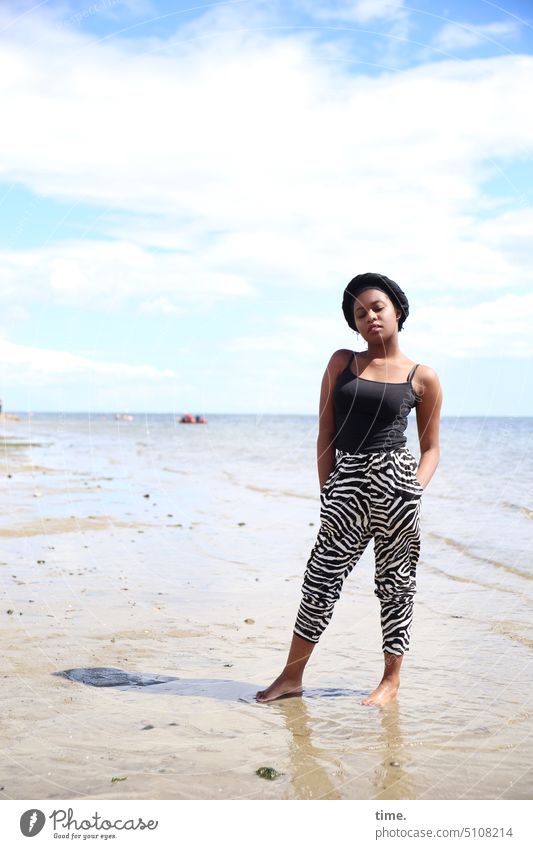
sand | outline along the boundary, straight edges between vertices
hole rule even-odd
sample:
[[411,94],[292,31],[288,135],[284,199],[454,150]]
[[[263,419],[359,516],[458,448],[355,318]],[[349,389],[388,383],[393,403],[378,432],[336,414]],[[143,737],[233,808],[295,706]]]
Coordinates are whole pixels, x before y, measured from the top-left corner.
[[[296,508],[293,492],[277,497],[274,519],[262,510],[264,494],[248,488],[245,501],[228,481],[226,519],[206,511],[193,520],[137,488],[138,509],[110,511],[111,495],[98,511],[98,486],[105,490],[107,477],[33,463],[17,447],[4,460],[4,475],[10,474],[8,506],[0,526],[2,589],[0,647],[3,659],[0,786],[3,799],[527,799],[533,790],[530,692],[531,646],[511,637],[502,611],[489,615],[492,587],[448,578],[433,565],[432,551],[447,544],[427,531],[424,541],[411,649],[404,662],[401,688],[397,699],[385,708],[362,706],[359,701],[379,683],[381,663],[378,601],[373,595],[371,547],[349,579],[331,623],[309,663],[303,697],[263,705],[254,702],[254,693],[276,677],[285,659],[306,560],[318,523],[318,500],[300,499]],[[63,670],[103,668],[139,676],[164,676],[163,683],[95,687],[56,675]],[[257,768],[271,766],[280,774],[272,781],[257,776]]]

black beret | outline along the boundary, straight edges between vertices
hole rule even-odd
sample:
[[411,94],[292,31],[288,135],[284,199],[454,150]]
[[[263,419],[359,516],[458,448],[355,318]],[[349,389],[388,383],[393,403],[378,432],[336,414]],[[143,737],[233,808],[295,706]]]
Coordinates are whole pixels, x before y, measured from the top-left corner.
[[375,273],[364,273],[353,278],[344,290],[342,305],[342,309],[345,317],[348,324],[353,330],[357,330],[354,320],[354,300],[357,295],[364,290],[371,288],[379,289],[388,295],[392,302],[399,307],[402,313],[398,321],[398,330],[402,329],[403,324],[409,313],[409,305],[407,297],[397,283],[384,275]]

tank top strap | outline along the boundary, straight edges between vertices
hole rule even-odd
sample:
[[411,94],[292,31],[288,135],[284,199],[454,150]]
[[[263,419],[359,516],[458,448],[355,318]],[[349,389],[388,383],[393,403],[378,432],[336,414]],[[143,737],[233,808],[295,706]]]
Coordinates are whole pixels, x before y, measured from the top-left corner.
[[410,381],[414,375],[419,363],[418,363],[414,365],[410,371],[407,377],[407,381]]
[[352,351],[345,368],[347,369],[351,369],[352,365],[352,364],[356,359],[356,352]]

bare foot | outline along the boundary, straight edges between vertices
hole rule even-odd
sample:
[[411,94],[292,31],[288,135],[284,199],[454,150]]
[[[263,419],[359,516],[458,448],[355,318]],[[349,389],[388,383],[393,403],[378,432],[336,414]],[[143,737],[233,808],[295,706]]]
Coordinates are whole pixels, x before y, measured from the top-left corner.
[[382,680],[376,689],[365,699],[360,703],[367,705],[381,705],[385,704],[395,696],[399,688],[399,679],[394,679],[388,678]]
[[267,689],[257,692],[255,697],[257,701],[266,702],[287,696],[300,696],[302,693],[302,681],[289,678],[283,672]]

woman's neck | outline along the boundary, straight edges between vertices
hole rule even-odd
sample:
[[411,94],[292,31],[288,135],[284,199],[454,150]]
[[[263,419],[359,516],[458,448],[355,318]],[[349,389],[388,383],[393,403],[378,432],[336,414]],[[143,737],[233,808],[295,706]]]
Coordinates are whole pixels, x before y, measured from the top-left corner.
[[394,359],[401,355],[401,352],[397,340],[387,340],[372,344],[368,344],[367,350],[362,352],[362,355],[369,360],[376,361],[381,360],[385,361]]

